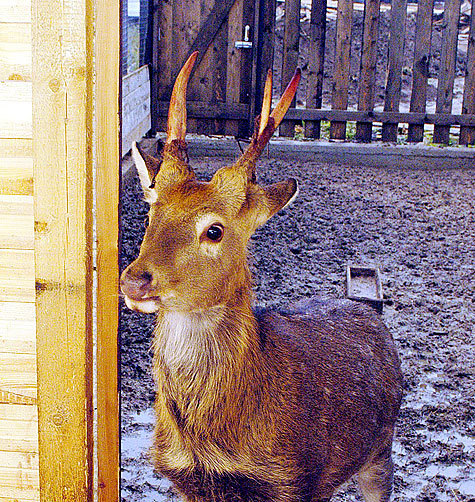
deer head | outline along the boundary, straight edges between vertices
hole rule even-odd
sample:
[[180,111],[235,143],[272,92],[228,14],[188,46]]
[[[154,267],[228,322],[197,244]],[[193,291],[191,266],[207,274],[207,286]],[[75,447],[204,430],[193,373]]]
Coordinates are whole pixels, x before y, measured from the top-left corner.
[[232,303],[237,294],[250,293],[250,277],[246,257],[247,243],[254,231],[289,202],[297,193],[297,184],[294,178],[267,186],[260,186],[256,180],[256,161],[282,120],[295,94],[300,77],[300,69],[296,73],[271,114],[272,74],[268,72],[264,94],[262,111],[249,147],[233,165],[220,168],[209,182],[198,181],[189,165],[185,140],[186,128],[186,87],[198,53],[193,53],[182,68],[176,80],[171,98],[168,117],[167,138],[160,160],[147,155],[134,143],[133,155],[146,199],[150,205],[149,222],[138,258],[126,268],[121,277],[121,287],[129,308],[148,313],[164,309],[193,312]]

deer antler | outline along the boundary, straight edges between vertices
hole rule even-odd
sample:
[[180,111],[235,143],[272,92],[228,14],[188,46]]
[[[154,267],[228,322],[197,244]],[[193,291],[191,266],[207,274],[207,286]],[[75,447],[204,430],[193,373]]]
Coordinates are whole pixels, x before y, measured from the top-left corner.
[[171,96],[168,116],[167,135],[167,139],[162,152],[163,160],[156,176],[156,180],[159,184],[166,185],[170,183],[182,182],[187,179],[193,178],[194,174],[188,163],[187,149],[185,140],[187,115],[186,106],[186,97],[187,85],[199,52],[194,52],[189,57],[181,69],[176,79]]
[[170,144],[173,140],[185,141],[187,113],[186,110],[186,96],[187,84],[197,57],[199,52],[195,51],[190,56],[181,69],[178,75],[174,85],[171,97],[168,115],[167,138],[166,144]]
[[255,164],[257,160],[273,134],[283,119],[296,93],[301,76],[301,71],[298,67],[293,76],[272,113],[270,114],[272,94],[272,74],[271,70],[268,71],[265,85],[262,109],[258,128],[255,131],[249,146],[236,163],[233,169],[245,170],[248,180],[255,181]]

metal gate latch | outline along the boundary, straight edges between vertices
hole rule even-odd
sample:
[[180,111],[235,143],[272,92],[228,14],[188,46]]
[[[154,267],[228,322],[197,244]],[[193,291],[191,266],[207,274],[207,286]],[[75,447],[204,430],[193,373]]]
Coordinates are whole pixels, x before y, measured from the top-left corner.
[[252,48],[252,43],[249,39],[250,30],[250,26],[246,24],[244,31],[244,40],[235,42],[235,47],[239,49],[247,49]]

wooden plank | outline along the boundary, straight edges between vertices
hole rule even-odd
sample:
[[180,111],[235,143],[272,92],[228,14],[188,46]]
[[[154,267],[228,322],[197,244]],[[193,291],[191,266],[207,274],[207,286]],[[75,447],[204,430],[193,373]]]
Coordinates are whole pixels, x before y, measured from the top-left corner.
[[[391,10],[390,34],[388,60],[388,70],[385,96],[384,111],[389,112],[399,111],[399,106],[401,94],[401,77],[404,58],[404,47],[406,23],[407,11],[407,0],[393,0]],[[393,142],[397,141],[398,123],[384,123],[382,130],[382,140],[385,142]]]
[[[37,421],[27,420],[24,419],[20,420],[13,420],[7,417],[2,417],[0,420],[0,436],[5,437],[9,435],[16,438],[22,438],[30,440],[34,440],[38,436]],[[13,406],[27,408],[34,408],[34,406],[29,406],[2,404],[0,406],[8,407]],[[0,459],[0,465],[5,467],[1,458]]]
[[102,62],[96,69],[96,132],[99,139],[96,151],[97,165],[101,166],[96,175],[97,297],[96,305],[97,311],[97,452],[98,487],[97,492],[98,502],[120,501],[120,411],[118,365],[118,331],[119,253],[120,161],[121,142],[120,133],[120,115],[119,102],[121,80],[119,63],[120,49],[120,3],[113,0],[108,0],[96,5],[96,58]]
[[[254,126],[253,119],[250,115],[250,108],[255,97],[255,79],[256,75],[253,68],[254,52],[247,49],[242,49],[241,61],[241,65],[238,69],[241,80],[240,87],[240,91],[239,106],[245,110],[244,114],[247,122],[243,120],[239,122],[239,126],[238,137],[244,137],[248,136],[252,133]],[[256,1],[248,1],[242,0],[243,4],[242,20],[243,32],[239,40],[244,40],[246,27],[249,26],[251,30],[250,40],[255,39],[252,35],[256,19]]]
[[23,439],[18,439],[14,438],[10,435],[6,437],[0,437],[0,450],[3,456],[4,452],[20,452],[28,454],[31,453],[39,453],[38,438],[29,440]]
[[[235,48],[235,42],[241,39],[243,31],[243,0],[237,0],[234,4],[229,14],[228,22],[227,26],[228,30],[228,35],[227,60],[226,65],[228,69],[226,73],[226,107],[232,106],[236,103],[240,103],[241,81],[241,63],[243,50]],[[239,122],[234,120],[226,120],[226,135],[239,136]]]
[[[284,28],[283,51],[282,61],[281,84],[281,92],[283,92],[290,81],[298,65],[299,48],[300,38],[300,0],[286,0],[285,5],[285,19]],[[279,127],[279,135],[294,137],[295,125],[292,121],[288,121]],[[296,98],[293,99],[291,106],[295,106]]]
[[150,130],[151,126],[151,115],[149,114],[133,129],[126,134],[122,134],[121,150],[122,156],[125,156],[131,149],[133,141],[137,141],[141,138]]
[[[249,115],[252,120],[257,113],[260,113],[267,74],[267,70],[273,66],[274,58],[275,33],[276,15],[276,0],[258,0],[255,2],[257,13],[256,30],[257,38],[255,35],[253,43],[254,44],[255,64],[254,65],[256,73],[256,84],[255,89],[256,91],[254,109],[252,109],[252,102]],[[228,65],[228,72],[233,71],[233,67]]]
[[[5,321],[0,318],[0,352],[7,353],[36,354],[35,321],[31,320]],[[15,302],[7,302],[11,304]]]
[[[40,500],[40,495],[38,490],[21,490],[9,488],[5,488],[5,490],[2,490],[2,494],[0,497],[0,502],[5,502],[3,501],[10,502],[27,502],[36,501]],[[7,498],[3,498],[4,494]]]
[[[436,113],[451,113],[453,96],[458,34],[458,26],[460,14],[461,0],[448,0],[445,4],[443,23],[443,34],[441,51],[436,104]],[[449,137],[450,127],[436,125],[434,128],[433,143],[449,144]]]
[[[236,0],[217,0],[209,12],[204,18],[201,23],[201,26],[192,43],[184,60],[185,61],[193,52],[198,51],[199,53],[195,63],[195,67],[198,67],[201,63],[209,47],[213,42],[217,36],[223,25],[226,22],[230,12]],[[209,2],[202,5],[206,6]]]
[[[338,0],[335,58],[332,95],[332,109],[345,110],[348,104],[348,96],[350,65],[350,59],[353,10],[353,0]],[[330,128],[330,139],[346,139],[346,123],[336,121],[332,121]]]
[[[5,420],[10,421],[19,421],[26,422],[30,423],[32,428],[37,428],[38,414],[37,410],[37,406],[30,406],[10,404],[0,404],[0,420],[3,421]],[[34,467],[31,464],[30,467]]]
[[0,319],[6,322],[23,321],[30,321],[35,320],[35,305],[32,303],[22,303],[0,302]]
[[0,352],[5,353],[11,353],[36,354],[36,328],[34,303],[20,302],[0,302]]
[[352,121],[370,122],[395,123],[401,122],[403,123],[453,125],[462,125],[474,127],[475,123],[475,115],[466,115],[417,113],[413,112],[381,112],[373,111],[368,112],[360,111],[338,110],[304,109],[300,109],[290,108],[285,117],[292,120],[307,120]]
[[0,0],[0,23],[31,23],[31,0]]
[[0,157],[0,195],[33,195],[33,170],[32,159],[28,157],[18,157],[4,158]]
[[31,116],[32,112],[31,103],[31,84],[27,82],[15,81],[13,82],[0,82],[0,108],[2,112],[0,115],[0,135],[4,138],[31,138]]
[[18,490],[20,493],[25,490],[29,491],[33,490],[37,491],[39,488],[39,473],[38,469],[31,469],[24,467],[20,468],[18,467],[4,467],[0,466],[0,485],[2,488],[2,492],[11,489]]
[[[141,123],[148,117],[150,116],[150,85],[148,81],[137,88],[122,99],[122,130],[123,140]],[[139,137],[134,137],[133,140],[140,140],[141,136]]]
[[[231,7],[228,8],[225,14],[220,12],[222,7],[219,7],[219,14],[215,18],[210,17],[218,5],[225,4],[226,2],[215,1],[214,7],[208,0],[203,0],[202,5],[201,23],[200,33],[208,23],[217,27],[219,26],[216,33],[207,46],[203,46],[204,55],[202,59],[197,73],[202,75],[202,77],[195,76],[195,84],[200,83],[199,92],[202,100],[211,104],[209,105],[225,103],[226,98],[227,51],[228,43],[228,23],[227,16]],[[196,128],[196,132],[208,135],[225,133],[225,122],[221,119],[215,119],[213,120],[201,120],[197,122]],[[225,15],[224,19],[221,19],[220,15]],[[195,39],[200,39],[199,33]],[[203,85],[203,75],[206,81]]]
[[[20,14],[23,19],[15,20],[7,11],[4,18],[0,13],[0,81],[11,80],[31,80],[31,26],[29,22],[30,12],[30,8],[15,11]],[[9,12],[14,8],[12,7]]]
[[[364,21],[362,47],[361,64],[359,84],[358,105],[358,110],[372,111],[374,107],[377,55],[378,30],[379,26],[380,6],[380,0],[369,0],[365,1]],[[372,136],[372,123],[357,122],[356,127],[356,140],[370,143]]]
[[[426,106],[429,70],[430,57],[431,47],[432,25],[434,0],[419,0],[417,11],[415,40],[414,51],[413,78],[410,107],[410,112],[426,112]],[[408,133],[408,142],[423,142],[424,126],[417,124],[409,124]]]
[[[307,81],[306,108],[321,108],[322,104],[322,94],[324,75],[324,62],[326,29],[326,22],[327,0],[312,0],[311,15],[309,32],[310,42]],[[306,122],[305,135],[311,138],[320,138],[320,122]]]
[[[247,104],[238,103],[230,104],[225,103],[210,105],[207,103],[199,101],[187,101],[187,112],[188,118],[199,118],[222,119],[247,120],[249,116],[249,108]],[[159,102],[157,107],[159,116],[167,117],[169,102]]]
[[[38,469],[39,465],[37,453],[11,452],[0,452],[0,463],[2,467],[7,467],[14,468],[20,466],[24,466],[31,469]],[[19,408],[23,408],[27,409],[31,407],[27,406],[18,406]],[[11,407],[16,405],[0,405],[0,406],[4,406]]]
[[31,303],[23,302],[0,302],[0,352],[6,353],[29,354],[36,354],[36,334],[35,311],[34,298]]
[[28,215],[10,215],[2,216],[2,224],[0,227],[0,248],[13,249],[33,249],[34,242],[33,219]]
[[24,195],[0,195],[0,214],[5,215],[23,215],[28,217],[33,218],[33,197]]
[[0,249],[0,301],[5,302],[33,302],[35,298],[34,281],[34,261],[33,250],[16,250]]
[[34,398],[37,394],[36,389],[37,384],[36,365],[36,355],[28,354],[0,354],[0,390],[20,395]]
[[173,2],[163,2],[158,0],[154,0],[153,30],[151,74],[151,103],[152,125],[152,131],[162,131],[166,130],[166,119],[164,120],[157,113],[159,100],[164,99],[169,99],[169,94],[167,97],[167,91],[171,83],[174,64],[172,55],[173,39]]
[[139,68],[133,72],[123,77],[122,80],[121,94],[123,98],[127,96],[141,86],[146,83],[150,81],[148,65],[144,65]]
[[13,138],[4,138],[0,137],[0,149],[2,158],[23,157],[32,157],[32,138],[25,139]]
[[46,502],[69,500],[93,500],[92,387],[93,375],[92,362],[92,185],[93,91],[93,7],[92,0],[34,0],[32,11],[33,71],[33,138],[35,193],[35,256],[37,291],[36,300],[40,471],[41,501]]
[[[467,63],[465,76],[464,91],[462,107],[462,114],[475,114],[475,6],[475,2],[472,1],[470,28],[467,55]],[[475,127],[468,127],[462,126],[460,130],[460,144],[467,145],[471,145],[475,144]]]

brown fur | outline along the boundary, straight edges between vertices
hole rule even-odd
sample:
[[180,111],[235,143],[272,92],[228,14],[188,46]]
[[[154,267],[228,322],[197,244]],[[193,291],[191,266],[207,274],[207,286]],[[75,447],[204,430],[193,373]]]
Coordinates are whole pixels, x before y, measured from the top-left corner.
[[[166,143],[162,163],[135,150],[134,154],[146,197],[151,204],[148,228],[138,257],[122,274],[121,285],[130,308],[158,314],[154,343],[154,375],[156,383],[156,423],[153,456],[156,469],[170,478],[187,502],[313,502],[330,499],[336,488],[357,473],[366,502],[388,502],[392,483],[391,443],[401,399],[402,380],[398,358],[391,335],[377,314],[367,307],[348,301],[321,301],[311,298],[284,310],[252,309],[251,279],[247,261],[247,243],[255,229],[288,203],[297,191],[294,179],[262,188],[255,180],[254,163],[270,130],[265,129],[266,138],[255,136],[246,154],[233,166],[220,169],[209,183],[198,182],[187,164],[185,147],[181,138]],[[207,230],[217,226],[223,230],[222,238],[213,240]],[[184,131],[179,124],[174,129]]]

